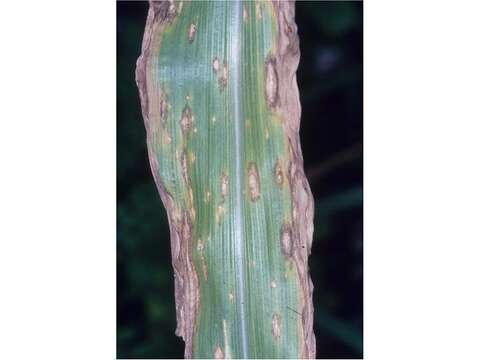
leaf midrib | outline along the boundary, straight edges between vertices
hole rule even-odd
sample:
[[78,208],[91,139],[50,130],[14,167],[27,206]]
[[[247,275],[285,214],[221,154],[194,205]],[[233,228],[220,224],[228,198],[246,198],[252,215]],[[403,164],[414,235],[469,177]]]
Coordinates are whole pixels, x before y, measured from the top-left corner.
[[248,358],[248,342],[246,325],[245,278],[245,223],[243,208],[243,198],[244,176],[243,171],[244,151],[244,130],[242,124],[242,111],[243,101],[242,97],[241,50],[241,41],[243,14],[242,0],[237,0],[233,3],[230,46],[231,64],[231,83],[233,96],[234,140],[235,174],[236,181],[235,192],[235,215],[234,219],[235,239],[234,237],[236,260],[235,264],[237,274],[239,303],[238,304],[239,308],[242,358]]

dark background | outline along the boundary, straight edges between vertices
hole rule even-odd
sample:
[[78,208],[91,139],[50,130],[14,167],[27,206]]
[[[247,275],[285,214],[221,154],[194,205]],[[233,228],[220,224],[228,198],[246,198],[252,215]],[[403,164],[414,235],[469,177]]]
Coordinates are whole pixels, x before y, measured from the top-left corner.
[[[301,57],[297,75],[302,107],[301,138],[306,171],[315,199],[315,227],[313,247],[309,263],[314,286],[315,330],[317,342],[317,358],[363,358],[363,183],[362,179],[363,165],[363,4],[359,2],[302,2],[296,4],[296,20],[300,37]],[[174,335],[175,321],[173,274],[170,258],[169,232],[165,212],[151,175],[146,152],[145,132],[134,75],[136,59],[139,55],[148,6],[147,2],[117,2],[117,357],[122,358],[183,358],[184,345],[182,340]]]

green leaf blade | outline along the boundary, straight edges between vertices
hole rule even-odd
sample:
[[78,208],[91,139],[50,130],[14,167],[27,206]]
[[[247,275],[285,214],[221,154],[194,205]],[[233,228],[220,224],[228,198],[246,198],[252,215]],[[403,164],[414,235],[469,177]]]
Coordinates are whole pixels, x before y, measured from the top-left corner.
[[[269,2],[199,2],[152,4],[137,74],[147,132],[147,140],[152,171],[168,213],[172,239],[172,255],[176,279],[177,333],[186,340],[186,357],[209,358],[291,358],[312,356],[311,291],[306,264],[308,240],[297,223],[298,212],[308,223],[313,209],[308,201],[309,190],[295,190],[304,179],[303,170],[293,171],[300,161],[292,146],[298,139],[289,134],[288,122],[280,102],[282,95],[279,91],[281,51],[278,47],[279,9]],[[300,212],[299,205],[308,207]]]

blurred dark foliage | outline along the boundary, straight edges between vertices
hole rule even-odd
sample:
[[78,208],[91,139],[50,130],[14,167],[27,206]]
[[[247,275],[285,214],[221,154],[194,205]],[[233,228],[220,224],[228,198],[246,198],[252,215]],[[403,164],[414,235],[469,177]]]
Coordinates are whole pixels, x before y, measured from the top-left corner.
[[[301,137],[306,170],[315,199],[315,230],[310,266],[314,284],[315,330],[317,341],[317,358],[362,358],[363,351],[363,128],[363,4],[359,2],[299,2],[295,8],[301,47],[301,58],[297,76],[302,105]],[[183,358],[183,341],[174,335],[175,317],[173,274],[170,259],[169,231],[165,213],[151,175],[146,153],[145,134],[134,77],[135,61],[139,55],[148,6],[147,2],[117,2],[117,345],[117,357],[122,358]]]

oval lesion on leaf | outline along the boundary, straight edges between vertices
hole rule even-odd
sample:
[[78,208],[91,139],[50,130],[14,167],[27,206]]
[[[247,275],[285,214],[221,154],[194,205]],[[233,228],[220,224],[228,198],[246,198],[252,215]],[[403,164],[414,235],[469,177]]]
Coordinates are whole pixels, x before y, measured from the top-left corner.
[[224,200],[226,198],[228,194],[229,184],[229,177],[224,172],[220,179],[221,187],[220,185],[221,191],[221,196]]
[[167,121],[170,105],[168,102],[168,95],[167,95],[165,90],[164,89],[160,89],[161,92],[159,102],[159,114],[162,126],[165,127]]
[[197,250],[200,256],[201,266],[204,279],[206,282],[208,279],[208,271],[204,254],[205,246],[205,242],[200,239],[199,238],[197,245]]
[[273,313],[272,318],[272,334],[275,340],[277,340],[280,338],[281,332],[281,321],[280,317],[277,313]]
[[258,171],[256,163],[252,162],[250,162],[248,168],[247,181],[250,199],[254,202],[258,200],[260,197],[261,192],[260,185],[260,180]]
[[277,160],[275,164],[274,171],[275,183],[280,187],[283,185],[284,179],[283,171],[282,166],[280,160]]
[[219,79],[219,85],[221,90],[225,88],[226,88],[228,81],[228,66],[226,61],[224,61],[221,77]]
[[205,193],[205,199],[204,197],[205,203],[209,203],[211,198],[211,192],[207,190]]
[[193,114],[191,108],[186,104],[182,112],[180,123],[182,130],[182,131],[184,135],[188,134],[191,128],[192,128],[193,120]]
[[270,109],[276,108],[278,101],[278,76],[276,68],[276,61],[272,56],[268,56],[265,65],[265,94],[267,103]]
[[192,23],[191,23],[188,30],[188,39],[191,44],[194,41],[197,28],[196,24]]
[[218,58],[216,57],[215,57],[212,62],[212,67],[215,74],[217,74],[220,68],[220,63]]
[[213,71],[215,75],[218,79],[218,83],[220,88],[220,90],[222,90],[227,86],[228,80],[228,65],[226,59],[222,64],[218,58],[219,57],[215,57],[212,61],[212,65]]
[[187,183],[188,185],[189,181],[188,172],[187,155],[185,150],[183,150],[180,155],[180,163],[182,176],[186,184]]
[[226,211],[225,209],[224,202],[221,202],[216,208],[215,215],[216,223],[218,224],[220,223],[222,218]]
[[292,228],[290,224],[285,222],[282,226],[281,231],[281,246],[282,252],[286,257],[290,258],[292,255],[293,248],[292,233]]

